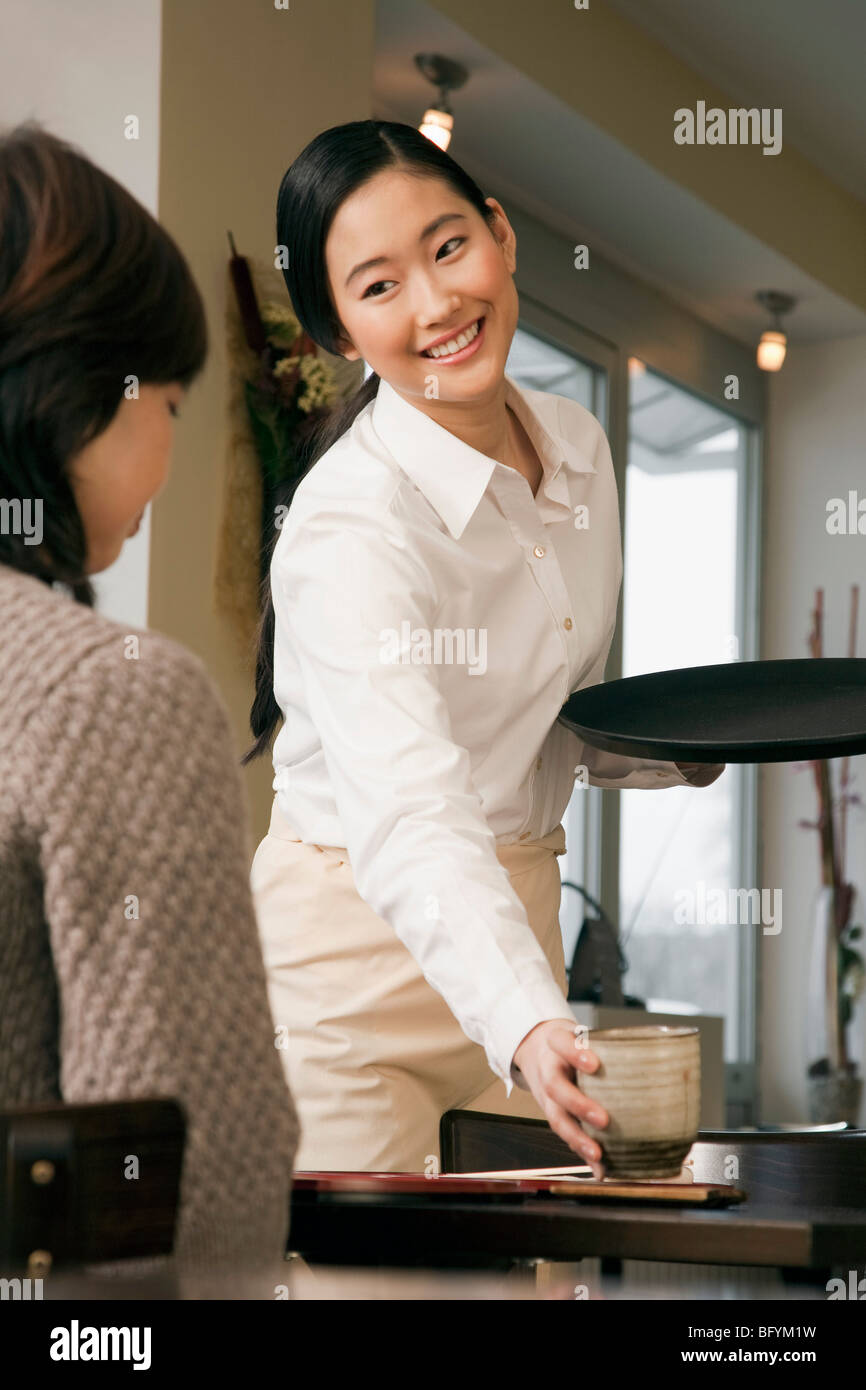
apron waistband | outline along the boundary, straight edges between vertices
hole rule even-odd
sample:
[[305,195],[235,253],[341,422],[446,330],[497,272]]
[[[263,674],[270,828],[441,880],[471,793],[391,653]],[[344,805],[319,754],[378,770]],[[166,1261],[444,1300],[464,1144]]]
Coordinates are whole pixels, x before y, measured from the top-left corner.
[[[560,824],[543,836],[535,839],[520,840],[496,846],[497,856],[510,873],[523,871],[532,867],[549,853],[558,856],[566,852],[566,840],[564,826]],[[287,820],[279,808],[277,796],[273,800],[269,829],[269,834],[280,839],[301,843],[301,838]],[[312,847],[332,857],[348,862],[348,853],[345,847],[314,844]]]

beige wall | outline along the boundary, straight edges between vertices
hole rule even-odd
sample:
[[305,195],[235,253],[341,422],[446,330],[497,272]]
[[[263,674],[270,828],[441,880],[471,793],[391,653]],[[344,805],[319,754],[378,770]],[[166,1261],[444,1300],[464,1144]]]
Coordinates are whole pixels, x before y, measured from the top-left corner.
[[[790,350],[783,370],[771,379],[764,511],[763,656],[767,659],[808,656],[806,642],[816,587],[824,587],[825,621],[824,656],[847,656],[850,585],[860,583],[859,656],[866,657],[866,536],[826,534],[826,502],[856,489],[861,500],[866,494],[863,442],[866,437],[866,340],[865,336]],[[817,800],[812,773],[785,762],[762,767],[759,825],[763,832],[763,886],[783,888],[783,928],[779,935],[761,938],[760,1074],[764,1118],[792,1120],[806,1117],[805,1060],[803,1056],[804,1014],[813,908],[819,881],[817,833],[798,827],[797,820],[817,818]],[[863,924],[866,901],[866,812],[861,808],[849,813],[847,870],[860,895],[856,920]],[[857,1004],[852,1054],[866,1071],[866,999]],[[859,780],[853,789],[866,798],[866,757],[852,758],[849,770]],[[838,777],[842,760],[832,760],[833,775]]]
[[[217,682],[231,714],[239,756],[249,744],[248,718],[253,676],[239,661],[232,636],[213,608],[212,586],[226,444],[227,369],[223,327],[228,252],[226,231],[230,226],[240,251],[264,259],[273,259],[276,195],[284,171],[312,136],[331,125],[369,117],[374,23],[374,3],[293,5],[286,10],[228,0],[163,0],[159,219],[184,250],[206,303],[211,342],[208,366],[190,393],[177,428],[172,478],[153,506],[148,624],[196,650]],[[272,770],[267,757],[245,772],[251,807],[251,845],[267,831]]]

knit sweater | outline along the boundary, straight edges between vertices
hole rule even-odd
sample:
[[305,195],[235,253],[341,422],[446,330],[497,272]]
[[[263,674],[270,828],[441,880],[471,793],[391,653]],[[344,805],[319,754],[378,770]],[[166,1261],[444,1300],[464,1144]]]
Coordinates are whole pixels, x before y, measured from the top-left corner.
[[236,1265],[278,1260],[286,1248],[292,1168],[300,1127],[278,1054],[249,882],[243,791],[226,710],[200,659],[164,635],[122,626],[32,577],[0,564],[0,1106],[45,1101],[82,1102],[163,1095],[181,1101],[187,1124],[175,1250],[178,1269],[232,1260]]

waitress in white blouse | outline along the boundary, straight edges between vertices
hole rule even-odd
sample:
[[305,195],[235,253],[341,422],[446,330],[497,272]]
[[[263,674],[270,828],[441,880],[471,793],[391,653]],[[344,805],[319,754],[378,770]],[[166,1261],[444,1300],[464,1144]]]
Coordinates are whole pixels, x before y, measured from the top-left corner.
[[262,753],[282,720],[273,748],[275,798],[269,832],[257,850],[252,875],[276,1034],[302,1128],[295,1169],[437,1171],[439,1117],[455,1106],[541,1118],[598,1172],[601,1154],[579,1121],[608,1122],[577,1086],[577,1072],[596,1069],[596,1055],[576,1050],[559,923],[564,814],[577,777],[608,788],[704,785],[723,770],[613,756],[585,745],[556,720],[569,693],[603,680],[622,576],[617,490],[607,440],[595,417],[571,399],[518,387],[504,369],[518,317],[515,236],[499,202],[485,196],[454,160],[411,126],[370,120],[335,127],[317,136],[291,165],[279,190],[276,240],[288,249],[287,287],[300,324],[324,350],[367,363],[374,372],[313,442],[273,552],[251,723]]

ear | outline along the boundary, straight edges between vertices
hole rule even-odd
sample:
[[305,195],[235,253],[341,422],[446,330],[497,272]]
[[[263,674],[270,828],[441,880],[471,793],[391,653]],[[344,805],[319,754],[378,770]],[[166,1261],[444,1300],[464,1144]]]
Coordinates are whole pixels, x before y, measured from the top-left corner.
[[341,336],[337,338],[336,349],[337,354],[344,357],[348,361],[355,361],[360,359],[360,353],[348,338]]
[[496,198],[490,196],[485,199],[486,204],[497,213],[497,224],[490,230],[498,241],[504,255],[508,269],[512,274],[516,269],[516,235],[509,221],[501,204]]

